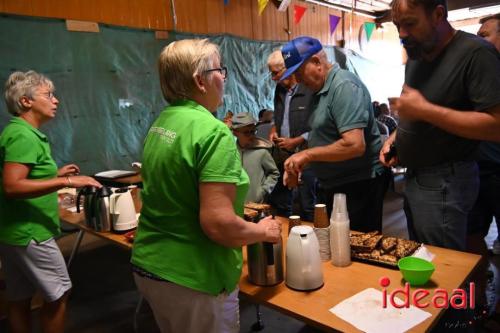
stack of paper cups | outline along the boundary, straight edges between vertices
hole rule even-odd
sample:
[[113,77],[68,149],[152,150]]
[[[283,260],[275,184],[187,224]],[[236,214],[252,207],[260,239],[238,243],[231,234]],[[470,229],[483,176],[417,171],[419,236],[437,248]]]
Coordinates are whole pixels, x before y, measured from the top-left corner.
[[291,215],[293,216],[289,216],[288,227],[288,234],[290,234],[291,229],[296,226],[300,226],[301,224],[301,220],[300,216],[296,215]]
[[322,261],[328,261],[331,259],[330,238],[330,234],[329,221],[325,204],[316,204],[314,212],[314,231],[317,237],[319,244],[320,257]]

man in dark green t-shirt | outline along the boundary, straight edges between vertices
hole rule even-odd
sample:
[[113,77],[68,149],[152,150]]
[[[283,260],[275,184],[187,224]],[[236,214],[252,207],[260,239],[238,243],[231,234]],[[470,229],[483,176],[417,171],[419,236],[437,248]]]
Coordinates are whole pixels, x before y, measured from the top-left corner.
[[[460,250],[466,250],[467,218],[477,196],[479,182],[477,165],[474,160],[479,140],[500,141],[500,63],[497,52],[493,46],[476,36],[453,28],[447,19],[446,0],[426,1],[395,0],[392,4],[392,17],[409,58],[405,70],[405,83],[400,98],[390,98],[391,109],[398,110],[400,118],[398,129],[389,137],[380,153],[380,160],[388,166],[399,163],[407,168],[405,195],[405,209],[410,237],[418,241],[433,245]],[[394,142],[398,157],[386,159],[384,155]]]

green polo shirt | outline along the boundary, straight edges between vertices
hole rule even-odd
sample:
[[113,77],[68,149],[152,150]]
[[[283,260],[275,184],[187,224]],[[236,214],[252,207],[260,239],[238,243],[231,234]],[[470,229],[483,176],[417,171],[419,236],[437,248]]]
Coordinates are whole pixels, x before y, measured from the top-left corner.
[[[25,246],[33,239],[39,243],[60,234],[57,196],[56,192],[30,199],[9,199],[4,196],[3,186],[0,186],[0,243]],[[30,165],[31,169],[28,178],[35,180],[51,179],[57,176],[57,165],[51,156],[51,152],[48,140],[45,135],[21,118],[15,116],[4,129],[0,137],[0,173],[3,180],[3,170],[5,162],[12,162]]]
[[308,147],[326,146],[333,143],[341,138],[341,133],[354,129],[363,129],[366,147],[366,151],[363,156],[344,161],[334,162],[316,162],[311,165],[320,182],[325,188],[329,188],[352,182],[373,178],[384,171],[379,161],[379,152],[381,148],[381,140],[372,109],[370,93],[358,77],[348,71],[342,69],[335,63],[328,75],[324,85],[321,90],[317,92],[313,100],[313,113],[310,118],[311,131],[309,132]]
[[153,124],[149,131],[145,140],[142,162],[143,191],[141,193],[143,204],[138,229],[134,243],[131,262],[135,265],[162,278],[186,287],[214,295],[235,289],[240,277],[242,265],[241,247],[229,248],[215,243],[206,236],[200,225],[200,204],[199,183],[210,182],[235,183],[237,187],[237,196],[234,206],[235,212],[242,217],[243,211],[243,202],[248,188],[249,178],[243,169],[233,136],[228,127],[216,118],[205,108],[192,101],[184,100],[167,107]]

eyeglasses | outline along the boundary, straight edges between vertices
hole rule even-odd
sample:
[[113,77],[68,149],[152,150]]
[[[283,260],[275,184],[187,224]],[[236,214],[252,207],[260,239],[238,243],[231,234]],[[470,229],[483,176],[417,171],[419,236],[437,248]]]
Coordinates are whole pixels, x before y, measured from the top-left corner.
[[54,93],[55,92],[49,91],[51,92],[39,93],[39,94],[45,97],[49,100],[51,100],[56,97]]
[[203,71],[206,73],[216,71],[218,71],[223,77],[225,81],[227,77],[227,71],[228,73],[227,67],[224,66],[222,67],[210,69]]

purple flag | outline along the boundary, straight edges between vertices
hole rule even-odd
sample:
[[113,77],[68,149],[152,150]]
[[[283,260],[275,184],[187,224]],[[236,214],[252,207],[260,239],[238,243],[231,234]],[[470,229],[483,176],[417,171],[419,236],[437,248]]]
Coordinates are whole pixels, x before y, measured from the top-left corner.
[[335,15],[331,15],[330,13],[329,18],[330,30],[330,34],[332,34],[335,30],[341,18]]

